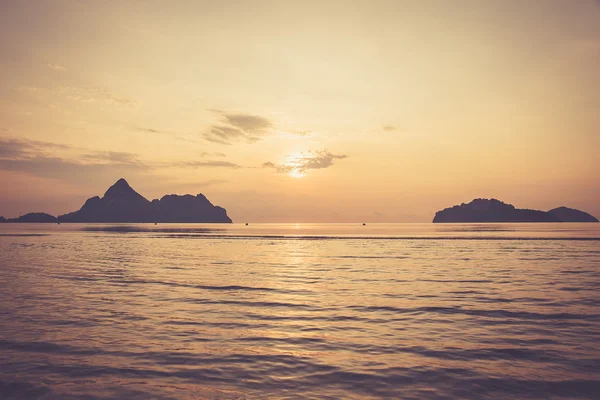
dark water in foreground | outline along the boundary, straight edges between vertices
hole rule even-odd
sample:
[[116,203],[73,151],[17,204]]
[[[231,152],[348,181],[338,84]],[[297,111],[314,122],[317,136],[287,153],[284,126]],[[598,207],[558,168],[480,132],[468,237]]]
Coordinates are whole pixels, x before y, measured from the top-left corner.
[[353,225],[99,225],[52,225],[0,224],[0,399],[138,398],[183,399],[285,398],[524,399],[600,399],[600,224],[492,224],[435,226],[431,224]]

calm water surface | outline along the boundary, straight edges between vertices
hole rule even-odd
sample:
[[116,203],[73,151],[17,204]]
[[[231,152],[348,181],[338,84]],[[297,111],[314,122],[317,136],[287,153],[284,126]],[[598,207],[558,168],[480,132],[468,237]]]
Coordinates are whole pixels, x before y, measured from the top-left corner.
[[600,399],[600,224],[367,224],[303,224],[199,225],[0,224],[0,399],[135,399],[376,398],[427,399]]

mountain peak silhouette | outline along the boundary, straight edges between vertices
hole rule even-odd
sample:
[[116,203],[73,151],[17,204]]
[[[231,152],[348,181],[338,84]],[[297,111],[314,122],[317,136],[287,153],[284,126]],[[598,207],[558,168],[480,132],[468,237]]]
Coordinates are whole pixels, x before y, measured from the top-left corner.
[[133,189],[125,179],[121,178],[107,190],[102,198],[96,196],[88,199],[80,210],[57,217],[60,222],[104,222],[108,223],[119,222],[180,222],[184,223],[188,222],[199,223],[207,222],[216,223],[228,223],[232,222],[222,207],[214,206],[202,193],[196,196],[188,195],[168,195],[158,200],[149,201]]
[[134,190],[128,183],[124,178],[120,178],[117,182],[110,187],[104,194],[103,199],[115,201],[131,201],[135,202],[140,203],[148,202],[148,200]]
[[133,191],[133,190],[129,184],[124,178],[121,178],[115,182],[107,191],[107,192],[113,190],[128,190]]

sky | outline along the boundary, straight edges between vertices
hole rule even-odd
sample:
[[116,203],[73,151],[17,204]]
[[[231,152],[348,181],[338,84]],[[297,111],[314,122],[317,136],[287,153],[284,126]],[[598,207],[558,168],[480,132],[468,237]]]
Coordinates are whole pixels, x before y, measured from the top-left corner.
[[590,0],[405,0],[336,1],[68,0],[1,0],[0,13],[0,215],[11,217],[34,211],[58,215],[78,209],[87,198],[101,194],[121,176],[149,200],[168,194],[202,193],[226,210],[234,222],[430,222],[436,210],[482,197],[497,198],[520,207],[546,210],[563,205],[600,215],[600,1]]

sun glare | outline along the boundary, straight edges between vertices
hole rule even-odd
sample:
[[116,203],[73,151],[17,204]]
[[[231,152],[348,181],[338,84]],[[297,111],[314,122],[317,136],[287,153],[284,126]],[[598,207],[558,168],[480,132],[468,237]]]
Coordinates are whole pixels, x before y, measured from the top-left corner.
[[305,173],[302,171],[298,169],[293,169],[293,170],[289,172],[289,175],[294,178],[301,178],[305,176]]

